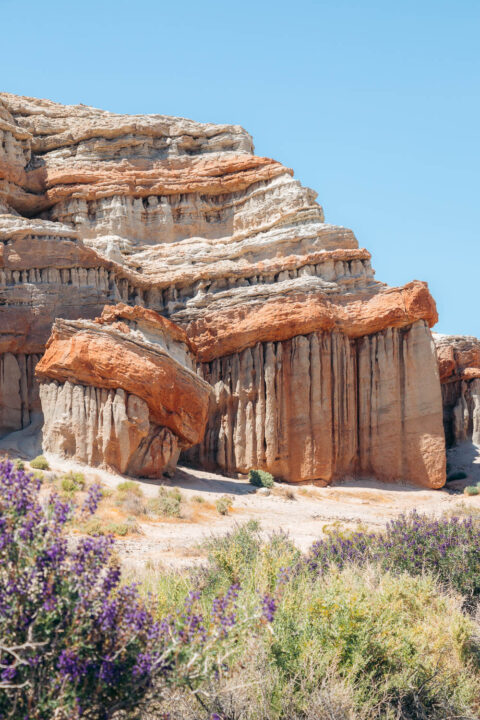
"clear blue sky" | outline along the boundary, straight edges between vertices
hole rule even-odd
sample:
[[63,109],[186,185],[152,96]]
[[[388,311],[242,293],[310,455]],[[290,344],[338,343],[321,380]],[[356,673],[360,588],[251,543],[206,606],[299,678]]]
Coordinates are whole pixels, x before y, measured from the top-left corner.
[[203,121],[239,123],[253,135],[257,154],[274,157],[294,169],[297,178],[316,190],[328,221],[352,227],[360,243],[371,251],[378,278],[394,286],[416,278],[428,281],[440,312],[439,332],[480,335],[479,169],[480,151],[480,0],[371,0],[222,1],[163,0],[22,0],[0,0],[0,61],[2,90],[20,94],[45,97],[64,103],[80,102],[117,112],[172,114]]

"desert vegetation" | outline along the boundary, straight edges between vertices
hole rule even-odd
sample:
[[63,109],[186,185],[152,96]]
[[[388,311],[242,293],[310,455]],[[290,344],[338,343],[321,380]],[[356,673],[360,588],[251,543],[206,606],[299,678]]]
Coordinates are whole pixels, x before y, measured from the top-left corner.
[[[192,568],[177,572],[147,563],[143,569],[122,570],[111,535],[98,513],[98,505],[113,503],[124,508],[131,520],[149,513],[167,518],[188,510],[186,500],[176,488],[160,488],[156,497],[145,498],[139,484],[127,481],[111,491],[73,474],[57,478],[46,472],[38,477],[6,461],[0,467],[0,718],[30,719],[209,720],[445,720],[478,718],[480,707],[480,636],[477,611],[480,592],[480,521],[478,516],[428,518],[415,513],[400,517],[376,533],[362,527],[353,533],[338,523],[304,554],[283,531],[266,536],[257,521],[238,524],[222,536],[213,535],[200,547],[202,559]],[[205,504],[195,496],[190,503],[199,507]]]
[[268,472],[263,470],[255,470],[253,469],[249,471],[249,482],[253,485],[257,487],[262,487],[269,488],[273,487],[274,483],[274,479],[272,475]]

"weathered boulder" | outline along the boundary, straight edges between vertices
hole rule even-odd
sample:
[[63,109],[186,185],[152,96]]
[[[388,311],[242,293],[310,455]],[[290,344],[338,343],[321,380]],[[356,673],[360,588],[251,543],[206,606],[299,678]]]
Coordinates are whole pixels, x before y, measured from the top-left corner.
[[194,371],[195,358],[194,349],[183,330],[153,311],[121,304],[114,307],[107,306],[101,316],[94,321],[71,321],[58,319],[54,324],[45,353],[35,369],[40,385],[40,396],[44,415],[43,446],[46,451],[93,465],[103,465],[131,475],[158,477],[175,466],[180,450],[201,441],[205,430],[211,389]]

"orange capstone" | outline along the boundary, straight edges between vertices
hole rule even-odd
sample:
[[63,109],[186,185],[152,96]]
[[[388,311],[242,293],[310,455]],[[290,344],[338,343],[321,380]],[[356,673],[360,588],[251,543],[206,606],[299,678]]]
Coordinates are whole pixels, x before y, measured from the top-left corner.
[[303,295],[272,299],[261,304],[219,308],[188,324],[188,333],[196,345],[199,359],[205,362],[254,346],[257,342],[280,341],[319,331],[338,331],[352,339],[377,333],[389,327],[401,328],[424,319],[430,327],[436,323],[438,318],[435,302],[430,294],[426,283],[415,281],[401,288],[386,288],[382,291],[369,294],[328,296],[322,295]]
[[[128,308],[124,303],[116,307],[107,307],[96,321],[56,321],[44,355],[36,367],[36,376],[40,381],[53,380],[108,389],[121,389],[144,400],[148,406],[152,422],[170,429],[188,446],[202,440],[206,422],[211,390],[207,383],[200,379],[194,372],[190,345],[184,331],[156,313],[142,308]],[[116,322],[121,317],[126,323]]]

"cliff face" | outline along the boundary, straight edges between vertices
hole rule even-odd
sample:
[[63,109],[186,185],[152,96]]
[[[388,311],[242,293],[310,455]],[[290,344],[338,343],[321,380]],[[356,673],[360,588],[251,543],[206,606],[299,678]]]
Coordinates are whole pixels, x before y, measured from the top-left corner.
[[[326,224],[314,192],[294,180],[292,171],[269,159],[254,156],[251,137],[239,126],[202,124],[163,116],[121,116],[82,106],[62,106],[51,102],[0,94],[0,213],[0,295],[1,308],[0,347],[9,378],[19,378],[0,399],[5,430],[23,426],[36,399],[29,371],[43,351],[55,316],[72,320],[97,316],[106,302],[122,302],[152,309],[184,328],[199,360],[198,371],[213,387],[217,403],[212,406],[204,441],[190,452],[205,466],[241,473],[256,465],[290,481],[316,480],[325,483],[346,473],[408,480],[437,488],[445,479],[441,400],[435,354],[429,328],[437,321],[436,310],[425,283],[413,282],[403,288],[389,288],[374,279],[369,252],[360,248],[351,230]],[[67,379],[81,385],[81,374]]]
[[468,441],[480,448],[480,340],[474,337],[462,336],[451,336],[434,334],[437,352],[442,392],[444,422],[446,442],[448,447]]
[[316,332],[281,342],[262,342],[241,352],[202,365],[203,376],[215,387],[216,405],[210,420],[203,445],[195,454],[202,465],[246,472],[252,467],[267,467],[273,474],[293,481],[314,479],[328,482],[335,478],[358,474],[386,479],[403,478],[422,484],[441,485],[444,469],[444,443],[439,421],[439,395],[438,380],[428,326],[421,321],[402,329],[390,328],[370,336],[354,339],[337,332]]

